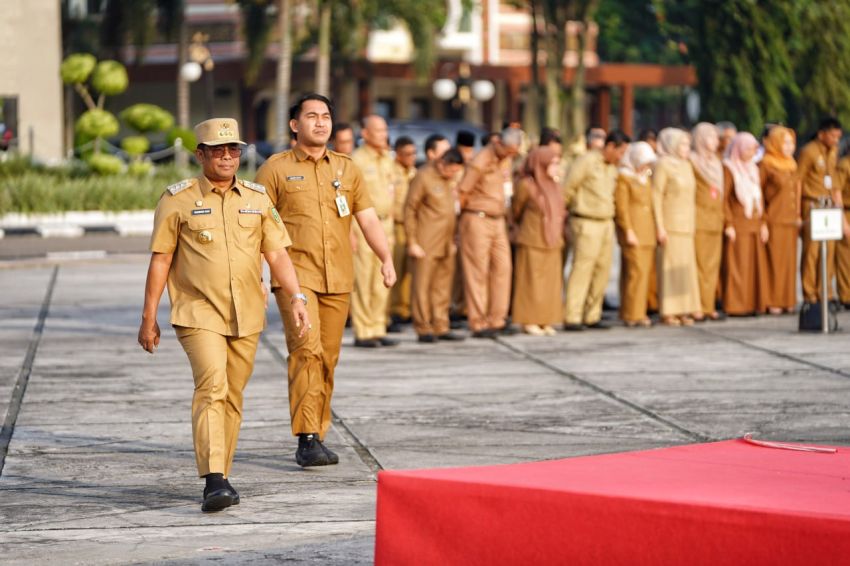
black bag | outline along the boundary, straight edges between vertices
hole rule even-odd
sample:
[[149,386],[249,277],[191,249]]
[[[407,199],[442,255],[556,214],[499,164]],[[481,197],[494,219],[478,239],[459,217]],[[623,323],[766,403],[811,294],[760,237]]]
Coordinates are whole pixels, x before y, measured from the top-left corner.
[[[803,303],[799,315],[799,331],[804,332],[822,332],[822,311],[821,302],[816,303]],[[838,330],[836,314],[837,309],[835,303],[829,303],[828,308],[828,328],[830,332],[834,332]]]

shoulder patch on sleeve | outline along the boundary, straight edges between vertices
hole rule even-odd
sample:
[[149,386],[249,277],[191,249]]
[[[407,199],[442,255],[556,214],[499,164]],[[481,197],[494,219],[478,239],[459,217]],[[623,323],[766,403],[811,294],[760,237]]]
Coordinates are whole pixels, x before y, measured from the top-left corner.
[[353,159],[350,155],[338,152],[329,149],[327,150],[329,154],[342,159],[350,161]]
[[249,189],[253,190],[262,194],[266,194],[266,188],[261,184],[256,183],[241,179],[238,181],[245,187]]
[[165,190],[173,196],[186,189],[190,187],[194,183],[194,179],[185,179],[181,181],[168,186]]

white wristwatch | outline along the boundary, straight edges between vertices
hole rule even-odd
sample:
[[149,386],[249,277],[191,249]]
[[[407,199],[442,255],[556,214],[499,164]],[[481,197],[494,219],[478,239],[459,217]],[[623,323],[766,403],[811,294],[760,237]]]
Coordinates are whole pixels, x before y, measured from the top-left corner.
[[291,305],[297,299],[302,301],[304,305],[307,305],[308,301],[307,296],[303,293],[297,293],[292,295],[291,300]]

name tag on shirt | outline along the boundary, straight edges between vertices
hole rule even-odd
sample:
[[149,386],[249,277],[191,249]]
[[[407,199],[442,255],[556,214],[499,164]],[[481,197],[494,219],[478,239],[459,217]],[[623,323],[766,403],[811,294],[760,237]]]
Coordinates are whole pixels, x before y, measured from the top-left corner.
[[240,209],[239,212],[241,214],[262,214],[262,210],[252,209]]
[[288,181],[304,181],[306,177],[298,175],[296,176],[287,176],[286,179]]
[[338,211],[340,217],[345,217],[350,215],[350,210],[347,203],[345,196],[341,195],[335,198],[335,201]]
[[823,180],[823,184],[824,186],[827,190],[831,190],[833,188],[833,184],[832,179],[830,175],[825,175]]
[[207,208],[203,209],[196,209],[192,210],[192,215],[204,215],[211,214],[211,210],[210,208]]

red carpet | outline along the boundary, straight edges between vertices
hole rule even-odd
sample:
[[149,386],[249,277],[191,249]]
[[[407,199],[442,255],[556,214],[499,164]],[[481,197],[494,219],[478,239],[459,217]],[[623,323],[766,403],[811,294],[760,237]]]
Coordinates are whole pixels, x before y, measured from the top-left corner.
[[380,472],[378,479],[376,565],[416,564],[457,565],[530,564],[611,565],[653,564],[698,565],[850,565],[850,449],[841,448],[834,454],[800,452],[755,446],[738,440],[715,443],[545,462],[487,467]]

